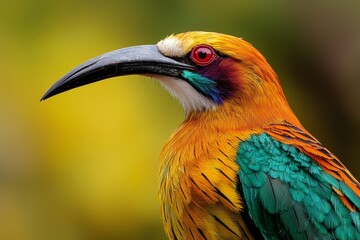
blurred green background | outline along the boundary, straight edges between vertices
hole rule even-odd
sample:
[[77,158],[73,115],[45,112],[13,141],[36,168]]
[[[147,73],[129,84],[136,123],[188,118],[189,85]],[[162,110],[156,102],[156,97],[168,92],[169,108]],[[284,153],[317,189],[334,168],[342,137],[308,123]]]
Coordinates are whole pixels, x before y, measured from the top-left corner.
[[137,76],[124,77],[102,82],[71,91],[43,102],[39,102],[40,97],[59,78],[74,67],[88,59],[111,50],[132,45],[155,43],[169,34],[193,30],[217,31],[241,37],[249,41],[263,53],[278,74],[290,103],[305,127],[346,164],[356,177],[360,177],[359,147],[360,117],[360,1],[307,1],[300,3],[285,1],[261,2],[228,0],[218,1],[167,1],[163,0],[149,1],[85,1],[13,0],[0,2],[0,239],[32,240],[53,239],[164,239],[157,198],[158,156],[169,135],[182,122],[183,114],[180,105],[153,81]]

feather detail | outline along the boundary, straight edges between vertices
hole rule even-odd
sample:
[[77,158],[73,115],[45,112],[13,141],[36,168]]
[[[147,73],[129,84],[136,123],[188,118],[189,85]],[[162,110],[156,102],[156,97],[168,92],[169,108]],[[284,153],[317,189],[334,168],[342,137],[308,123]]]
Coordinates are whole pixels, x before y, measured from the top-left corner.
[[[235,161],[240,138],[232,133],[226,134],[209,134],[206,138],[202,137],[205,125],[199,129],[191,122],[185,122],[173,135],[164,148],[161,157],[162,161],[160,175],[160,184],[159,193],[166,233],[172,239],[206,239],[210,240],[225,239],[254,239],[242,217],[243,205],[242,199],[237,191],[239,166]],[[185,129],[192,129],[190,132]]]
[[[353,209],[352,205],[354,205],[358,211],[360,207],[360,184],[345,166],[338,158],[321,145],[321,143],[305,130],[300,127],[295,126],[285,121],[280,123],[272,124],[264,130],[275,139],[287,144],[292,145],[311,158],[328,173],[333,177],[344,183],[344,187],[340,190],[338,188],[338,193],[345,191],[349,193],[345,195],[339,195],[344,203],[349,209]],[[345,198],[351,198],[348,202]],[[351,192],[347,190],[351,188]]]
[[245,202],[249,210],[250,215],[266,239],[335,239],[360,239],[360,233],[358,221],[360,215],[355,207],[360,198],[341,180],[335,178],[329,174],[309,156],[300,151],[297,147],[278,140],[266,133],[252,135],[240,144],[237,161],[240,167],[239,176]]

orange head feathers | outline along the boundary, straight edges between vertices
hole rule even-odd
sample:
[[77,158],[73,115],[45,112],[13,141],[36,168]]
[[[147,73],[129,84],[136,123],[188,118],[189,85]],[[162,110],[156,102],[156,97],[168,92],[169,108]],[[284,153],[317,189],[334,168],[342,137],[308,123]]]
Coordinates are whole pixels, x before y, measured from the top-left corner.
[[[219,117],[225,116],[229,122],[229,116],[236,114],[236,122],[233,126],[247,128],[256,126],[259,127],[263,126],[278,119],[286,119],[292,122],[299,123],[289,107],[279,82],[277,75],[260,52],[249,43],[242,39],[228,35],[218,33],[200,32],[188,32],[170,36],[161,41],[157,45],[160,52],[166,56],[180,60],[192,64],[195,68],[191,73],[183,74],[185,81],[198,91],[194,94],[191,90],[185,92],[183,87],[176,93],[177,88],[173,86],[177,83],[161,81],[182,103],[189,116]],[[195,59],[195,55],[200,58],[200,53],[208,58],[202,59]],[[200,81],[204,78],[209,81]]]
[[[226,84],[230,85],[226,90],[233,93],[233,97],[238,97],[253,96],[257,92],[261,92],[265,90],[267,84],[271,84],[278,89],[280,95],[283,97],[282,91],[275,73],[261,53],[254,48],[251,44],[240,38],[218,33],[200,32],[188,32],[175,35],[171,35],[158,43],[159,51],[166,56],[174,58],[187,58],[198,69],[194,72],[206,77],[216,82],[217,87],[221,89],[221,84]],[[199,53],[216,55],[210,61],[203,63],[197,61],[192,57],[198,46],[202,46]],[[226,96],[228,93],[219,93]],[[235,93],[238,89],[241,93]],[[206,48],[210,49],[206,53]]]

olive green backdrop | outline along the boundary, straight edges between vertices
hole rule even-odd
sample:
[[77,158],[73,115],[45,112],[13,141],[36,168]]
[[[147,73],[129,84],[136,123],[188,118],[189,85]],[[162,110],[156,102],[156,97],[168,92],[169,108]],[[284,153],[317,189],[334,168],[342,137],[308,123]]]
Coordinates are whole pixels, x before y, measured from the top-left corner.
[[360,178],[360,140],[360,1],[307,1],[297,4],[286,1],[275,1],[263,3],[251,1],[226,0],[142,1],[85,1],[13,0],[0,2],[0,239],[28,240],[57,239],[61,240],[104,239],[165,239],[161,223],[157,195],[158,155],[171,132],[181,123],[183,116],[182,108],[157,83],[143,77],[134,76],[117,78],[76,89],[39,103],[40,96],[57,80],[69,70],[88,59],[108,51],[132,45],[155,43],[169,34],[192,30],[218,31],[241,37],[249,41],[263,53],[278,74],[290,103],[305,127],[344,162],[356,176]]

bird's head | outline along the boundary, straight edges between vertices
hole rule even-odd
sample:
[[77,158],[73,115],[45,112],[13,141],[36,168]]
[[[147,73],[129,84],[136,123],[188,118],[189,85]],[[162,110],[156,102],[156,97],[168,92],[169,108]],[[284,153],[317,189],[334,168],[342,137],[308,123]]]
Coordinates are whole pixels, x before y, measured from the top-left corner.
[[[227,109],[227,114],[233,112],[235,107],[242,109],[256,108],[261,109],[275,108],[275,112],[287,105],[287,103],[276,75],[263,56],[249,43],[239,38],[223,34],[206,32],[187,32],[167,37],[155,45],[146,45],[126,48],[107,53],[85,62],[70,72],[57,82],[47,91],[42,100],[71,89],[104,79],[122,75],[137,74],[149,76],[160,81],[182,104],[187,114],[223,111]],[[254,117],[258,113],[253,113]]]

